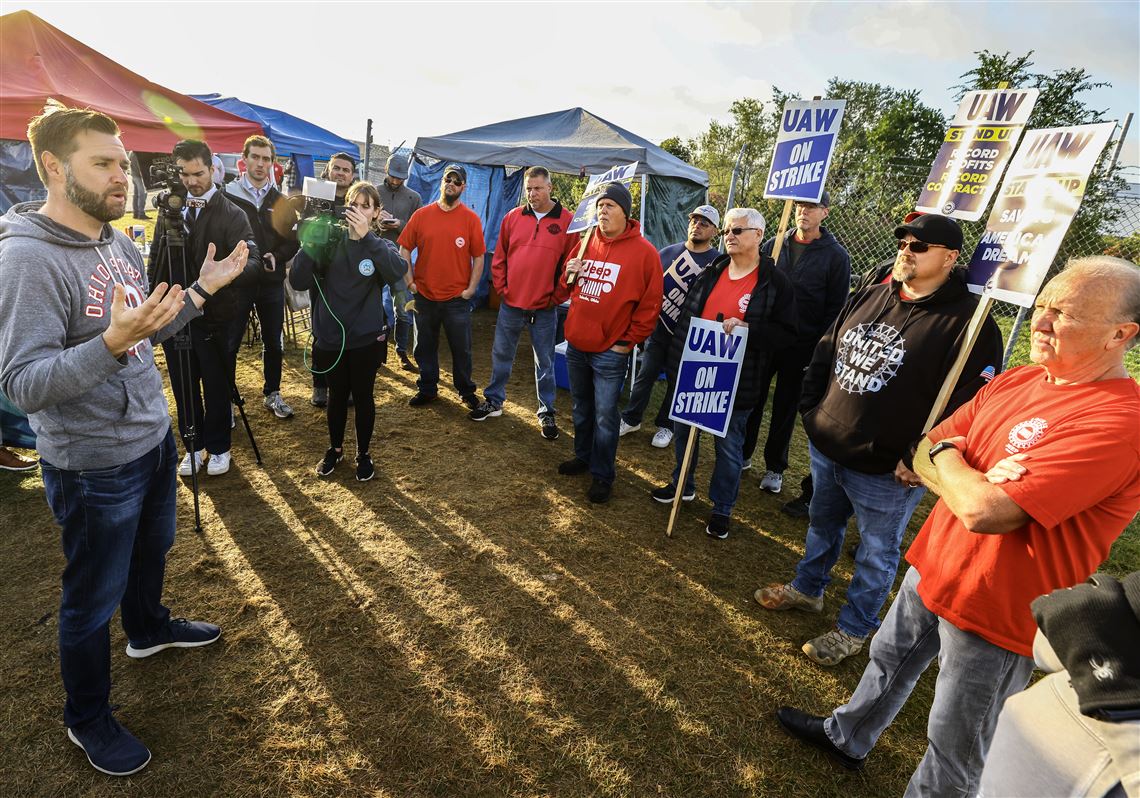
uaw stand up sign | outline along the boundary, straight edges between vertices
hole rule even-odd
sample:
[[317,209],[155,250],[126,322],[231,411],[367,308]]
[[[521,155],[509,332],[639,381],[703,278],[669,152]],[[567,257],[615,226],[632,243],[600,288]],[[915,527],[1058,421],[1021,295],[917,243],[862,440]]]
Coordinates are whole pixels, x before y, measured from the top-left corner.
[[731,333],[724,333],[723,322],[692,318],[678,369],[675,391],[671,400],[669,418],[690,425],[689,432],[667,531],[667,536],[671,534],[697,435],[701,429],[723,438],[727,433],[746,348],[748,331],[746,327],[735,327]]
[[968,92],[963,99],[949,128],[916,205],[916,210],[939,214],[967,221],[975,221],[981,218],[999,182],[1038,97],[1038,89],[1003,89],[999,90]]

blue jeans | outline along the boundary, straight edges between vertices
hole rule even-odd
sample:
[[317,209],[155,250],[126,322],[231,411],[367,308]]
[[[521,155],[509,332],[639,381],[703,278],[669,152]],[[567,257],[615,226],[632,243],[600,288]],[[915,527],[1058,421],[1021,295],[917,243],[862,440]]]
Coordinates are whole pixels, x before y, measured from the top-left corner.
[[556,386],[553,365],[553,360],[557,319],[555,309],[523,310],[501,303],[499,308],[492,351],[492,377],[484,393],[486,400],[496,407],[502,407],[506,396],[506,384],[510,376],[520,336],[523,329],[529,325],[530,338],[534,357],[539,416],[554,415]]
[[172,432],[168,432],[160,444],[136,460],[118,466],[88,471],[61,470],[42,460],[43,479],[48,503],[59,526],[66,563],[63,574],[59,626],[60,667],[67,698],[63,719],[68,727],[83,726],[107,710],[111,687],[109,622],[118,606],[121,610],[121,623],[130,640],[147,640],[159,633],[169,620],[169,610],[161,604],[166,554],[175,539],[177,449]]
[[820,597],[830,581],[830,573],[840,554],[849,518],[855,514],[861,540],[855,555],[855,572],[847,592],[847,603],[840,609],[837,626],[849,635],[866,638],[880,626],[878,614],[885,602],[896,575],[903,535],[910,518],[925,492],[925,488],[910,488],[895,481],[893,474],[866,474],[843,467],[822,454],[808,442],[814,490],[809,507],[809,522],[804,555],[798,565],[792,587],[808,596]]
[[597,353],[581,352],[568,343],[566,356],[572,402],[575,457],[590,464],[590,473],[596,479],[611,486],[615,477],[615,461],[618,444],[619,415],[617,407],[629,362],[629,355],[608,350]]
[[[726,437],[713,436],[715,447],[715,461],[709,487],[709,497],[713,505],[713,513],[730,516],[738,495],[743,463],[743,443],[746,425],[752,410],[732,411]],[[690,429],[690,425],[674,421],[675,466],[672,477],[672,483],[675,487],[678,480]],[[698,437],[693,449],[690,465],[685,482],[685,493],[695,489],[694,476],[698,460],[700,431],[693,428]]]
[[850,700],[825,720],[825,731],[833,743],[851,756],[865,757],[905,703],[922,673],[937,656],[939,669],[927,730],[929,745],[906,789],[905,796],[977,796],[978,782],[1004,700],[1025,688],[1034,667],[1033,659],[1005,650],[957,627],[926,609],[916,590],[920,577],[917,570],[909,567],[896,598],[869,649],[870,660]]
[[385,284],[383,288],[382,300],[386,316],[395,332],[396,350],[398,354],[405,354],[408,350],[408,344],[412,321],[411,313],[402,307],[394,307],[390,286]]
[[[671,340],[670,336],[660,336],[660,330],[656,330],[645,343],[638,367],[638,372],[633,383],[625,410],[620,414],[627,424],[635,426],[641,423],[653,389],[665,364]],[[669,384],[665,397],[656,413],[655,422],[657,427],[670,428],[673,423],[668,416],[668,407],[673,389]]]
[[452,354],[453,384],[461,397],[473,396],[477,388],[471,377],[472,370],[470,301],[459,297],[442,302],[432,301],[421,294],[416,296],[416,344],[414,354],[420,373],[417,382],[418,390],[425,395],[434,395],[438,394],[439,368],[439,332],[442,327]]
[[285,301],[283,284],[262,279],[255,287],[241,289],[237,315],[230,330],[229,349],[236,354],[240,349],[247,327],[250,310],[256,308],[262,341],[263,377],[263,396],[280,391],[283,359],[283,329]]

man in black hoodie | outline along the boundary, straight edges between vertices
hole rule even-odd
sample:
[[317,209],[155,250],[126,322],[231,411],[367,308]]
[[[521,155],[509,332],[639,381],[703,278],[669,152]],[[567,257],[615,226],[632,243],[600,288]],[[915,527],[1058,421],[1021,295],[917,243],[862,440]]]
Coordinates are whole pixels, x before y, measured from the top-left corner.
[[[964,239],[955,220],[930,213],[895,229],[899,247],[890,283],[870,286],[854,293],[816,349],[805,376],[800,407],[808,436],[814,487],[805,550],[792,583],[757,589],[754,599],[767,609],[820,612],[831,570],[839,556],[848,520],[855,514],[860,534],[855,571],[835,628],[802,646],[810,660],[830,666],[857,652],[879,625],[879,614],[895,578],[903,533],[924,492],[911,460],[930,409],[961,348],[978,301],[955,266]],[[987,317],[943,415],[949,415],[994,376],[1001,363],[1002,339],[996,324]]]
[[[795,345],[773,353],[761,381],[761,392],[747,425],[744,443],[745,466],[749,467],[756,447],[771,382],[775,377],[776,385],[764,454],[766,470],[759,487],[776,495],[781,492],[783,475],[788,465],[789,446],[795,427],[797,406],[800,399],[803,377],[817,343],[837,317],[849,295],[850,287],[850,257],[847,251],[822,224],[830,212],[830,197],[824,190],[819,203],[795,202],[795,228],[787,233],[776,267],[790,278],[794,289],[797,311],[798,335]],[[771,257],[775,241],[773,237],[762,245],[764,256]]]

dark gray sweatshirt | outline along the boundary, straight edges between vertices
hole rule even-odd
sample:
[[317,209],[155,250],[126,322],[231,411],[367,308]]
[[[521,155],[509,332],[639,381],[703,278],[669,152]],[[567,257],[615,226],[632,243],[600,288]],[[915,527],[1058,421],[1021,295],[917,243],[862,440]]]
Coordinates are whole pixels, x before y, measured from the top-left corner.
[[55,467],[70,470],[105,469],[135,460],[160,443],[171,423],[161,377],[154,364],[153,344],[167,338],[201,313],[189,299],[175,321],[119,358],[112,357],[101,336],[110,324],[113,283],[125,286],[128,305],[138,306],[150,292],[142,258],[127,236],[105,224],[98,240],[92,240],[38,213],[41,201],[16,204],[0,220],[0,389],[28,415],[41,457]]

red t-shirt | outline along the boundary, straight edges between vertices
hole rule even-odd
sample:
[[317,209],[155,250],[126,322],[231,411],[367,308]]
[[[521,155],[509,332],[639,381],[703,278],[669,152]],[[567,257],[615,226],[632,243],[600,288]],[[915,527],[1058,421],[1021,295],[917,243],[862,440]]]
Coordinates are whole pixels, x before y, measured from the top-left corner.
[[1029,603],[1038,596],[1085,581],[1107,557],[1112,545],[1140,507],[1140,385],[1128,378],[1073,385],[1049,384],[1042,366],[1026,366],[1001,374],[928,435],[932,442],[958,435],[966,436],[965,458],[971,467],[984,472],[1010,454],[1027,453],[1026,475],[1000,486],[1032,520],[1023,527],[1005,534],[980,534],[969,531],[939,500],[905,557],[920,573],[918,592],[927,608],[956,626],[1017,654],[1031,656],[1035,625]]
[[729,277],[729,269],[726,268],[710,293],[700,317],[712,321],[717,320],[718,314],[723,314],[723,319],[735,318],[743,321],[751,296],[757,285],[759,269],[754,269],[745,276],[734,280]]
[[450,211],[443,211],[436,202],[415,211],[397,240],[400,246],[410,251],[419,249],[415,265],[414,280],[417,292],[430,300],[441,302],[455,298],[467,289],[471,278],[473,257],[482,257],[486,251],[480,219],[470,208],[461,204]]

